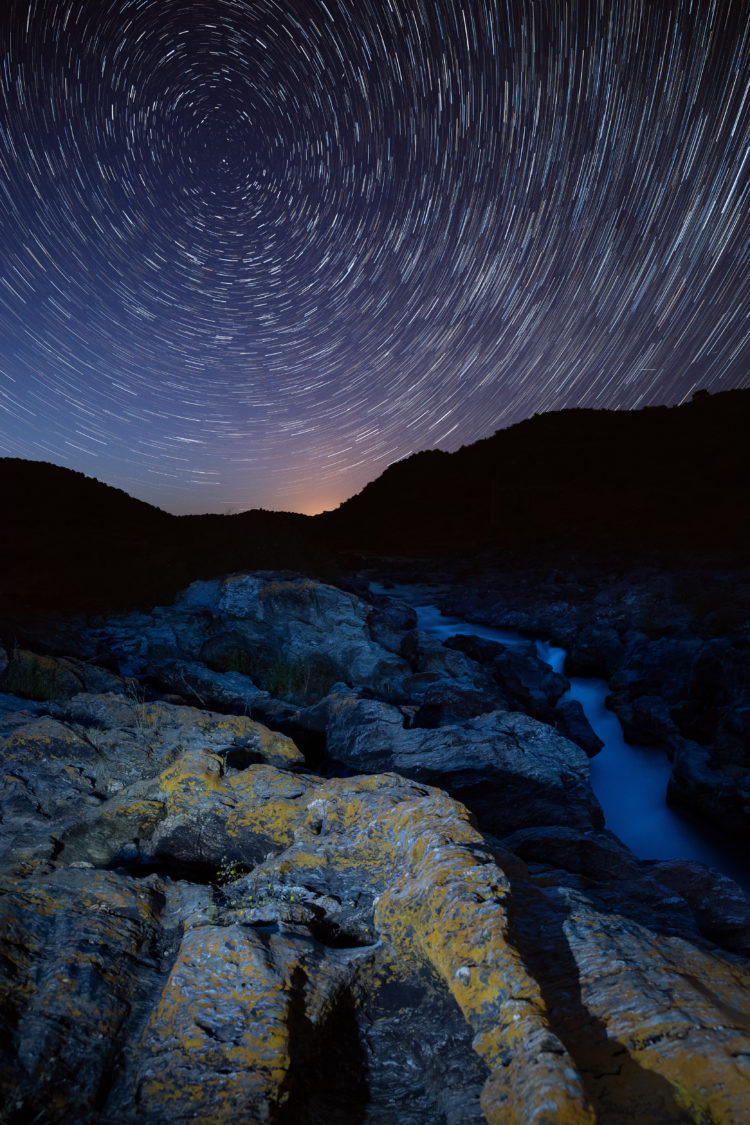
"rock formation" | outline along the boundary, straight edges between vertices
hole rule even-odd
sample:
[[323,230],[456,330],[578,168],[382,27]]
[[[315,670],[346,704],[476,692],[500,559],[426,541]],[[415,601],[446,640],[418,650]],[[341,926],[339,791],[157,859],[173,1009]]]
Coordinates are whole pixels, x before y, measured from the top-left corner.
[[750,1114],[750,903],[734,884],[697,864],[640,862],[607,830],[589,784],[587,751],[554,728],[560,687],[527,654],[514,661],[477,643],[451,649],[420,632],[408,607],[287,574],[245,573],[191,585],[171,607],[68,625],[65,655],[9,647],[0,666],[2,785],[0,796],[1,1089],[3,1123],[207,1123],[493,1125],[743,1123]]
[[612,690],[608,704],[621,721],[627,740],[667,751],[674,764],[669,790],[670,799],[724,830],[746,837],[750,834],[750,583],[746,567],[669,570],[657,566],[625,568],[618,572],[577,566],[574,577],[561,571],[539,583],[510,581],[498,574],[484,577],[475,586],[470,579],[447,589],[443,602],[444,610],[473,620],[549,636],[568,650],[566,668],[571,675],[594,675],[608,680]]

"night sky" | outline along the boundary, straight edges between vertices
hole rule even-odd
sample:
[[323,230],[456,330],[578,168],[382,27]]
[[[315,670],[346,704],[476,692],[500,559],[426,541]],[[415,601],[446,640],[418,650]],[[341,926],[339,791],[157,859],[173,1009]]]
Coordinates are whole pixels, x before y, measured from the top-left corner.
[[232,512],[258,506],[311,512],[336,505],[405,454],[427,448],[454,449],[535,413],[577,406],[619,409],[687,400],[695,390],[749,386],[750,23],[741,0],[128,0],[3,0],[0,30],[0,452],[75,468],[172,512]]

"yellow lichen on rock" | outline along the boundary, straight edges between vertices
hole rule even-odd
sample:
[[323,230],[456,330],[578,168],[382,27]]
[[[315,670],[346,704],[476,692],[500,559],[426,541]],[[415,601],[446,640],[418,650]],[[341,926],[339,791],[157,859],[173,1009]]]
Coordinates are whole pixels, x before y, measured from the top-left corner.
[[201,1121],[209,1125],[269,1121],[271,1106],[280,1100],[289,1065],[289,986],[295,959],[280,968],[259,935],[245,926],[208,927],[186,932],[168,980],[143,1036],[144,1053],[137,1097],[145,1115],[159,1115],[166,1105],[179,1114],[192,1113],[201,1106]]
[[679,937],[656,934],[630,921],[626,928],[618,918],[606,919],[580,904],[566,923],[566,935],[580,973],[580,993],[588,1011],[605,1027],[608,1040],[617,1048],[626,1050],[634,1068],[669,1086],[669,1099],[690,1121],[732,1125],[750,1119],[750,1084],[735,1060],[749,1049],[750,1009],[745,999],[750,991],[750,976],[745,965],[696,947]]
[[218,756],[197,751],[187,751],[171,766],[162,772],[158,780],[159,788],[166,794],[195,794],[200,797],[208,791],[219,791],[222,786],[222,777],[223,769],[221,760]]
[[258,835],[278,847],[286,847],[293,841],[295,831],[302,822],[305,815],[308,795],[318,786],[319,778],[289,775],[270,767],[258,765],[231,776],[227,781],[226,788],[231,802],[226,821],[226,833],[232,837]]
[[[78,1034],[115,1043],[132,994],[141,997],[129,1034],[125,1103],[153,1122],[200,1120],[215,1125],[272,1122],[307,1065],[309,1046],[345,997],[343,1035],[366,1038],[366,1016],[345,1007],[368,994],[370,966],[393,970],[389,986],[419,995],[425,981],[481,1061],[472,1093],[491,1125],[589,1125],[598,1120],[739,1125],[748,1110],[747,1046],[750,1017],[737,998],[750,995],[750,982],[738,963],[595,906],[578,887],[566,899],[558,872],[531,883],[522,862],[515,860],[513,885],[465,808],[442,791],[392,774],[327,779],[288,771],[253,756],[296,761],[294,744],[243,717],[211,716],[161,703],[148,711],[151,776],[129,774],[134,732],[123,735],[122,775],[108,788],[97,780],[103,751],[86,729],[52,720],[22,719],[6,743],[14,794],[25,776],[16,763],[43,760],[50,776],[49,801],[78,788],[86,803],[73,819],[59,819],[46,855],[53,873],[20,894],[9,879],[4,903],[12,903],[4,953],[14,981],[2,998],[17,1025],[30,1070],[49,1102],[55,1067],[86,1054]],[[72,1094],[63,1112],[83,1119],[105,1061],[95,1059],[80,1107]],[[88,696],[80,705],[97,718],[111,705]],[[58,912],[64,920],[58,948],[47,954]],[[117,872],[74,871],[70,864],[112,865]],[[523,925],[522,910],[538,910],[538,929]],[[30,796],[21,789],[18,806],[25,818]],[[165,963],[148,961],[157,946]],[[157,867],[163,878],[142,876]]]
[[65,724],[51,717],[43,716],[29,721],[0,742],[0,753],[5,764],[15,761],[32,760],[42,758],[67,761],[79,757],[86,747],[80,736]]
[[375,926],[406,955],[420,953],[439,971],[475,1033],[474,1046],[492,1071],[483,1096],[483,1109],[489,1122],[500,1125],[553,1122],[587,1125],[595,1120],[576,1066],[548,1023],[545,1006],[539,987],[508,940],[508,922],[505,904],[510,889],[505,874],[491,862],[482,838],[470,825],[464,809],[445,798],[433,809],[427,801],[396,807],[388,826],[405,859],[405,871],[377,900]]
[[[268,764],[282,768],[304,764],[304,756],[292,740],[287,736],[269,729],[261,724],[245,719],[242,726],[252,723],[253,728],[258,740],[258,752]],[[238,733],[238,737],[244,737],[244,732]]]
[[[475,1033],[475,1047],[493,1071],[483,1103],[490,1122],[560,1121],[588,1125],[594,1118],[573,1061],[549,1025],[540,989],[509,941],[506,905],[510,886],[504,873],[494,864],[481,835],[473,827],[466,809],[441,791],[387,774],[327,781],[309,799],[304,829],[296,835],[301,844],[306,833],[314,833],[328,852],[332,866],[355,864],[384,888],[375,903],[374,926],[402,966],[421,960],[432,965],[442,977]],[[554,1107],[548,1091],[555,1087]]]

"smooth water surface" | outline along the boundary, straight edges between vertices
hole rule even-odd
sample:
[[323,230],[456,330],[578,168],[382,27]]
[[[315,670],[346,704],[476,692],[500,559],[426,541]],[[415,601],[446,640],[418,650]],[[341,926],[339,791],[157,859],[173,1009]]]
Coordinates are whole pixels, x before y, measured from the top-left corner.
[[[666,803],[666,790],[672,766],[666,754],[659,749],[631,745],[625,741],[619,720],[604,704],[610,688],[604,680],[573,677],[564,698],[579,701],[591,726],[605,745],[590,762],[591,785],[604,813],[606,824],[640,859],[688,859],[706,864],[729,876],[750,892],[750,873],[729,844],[717,831]],[[373,582],[372,591],[402,598],[415,607],[419,628],[443,640],[458,634],[471,634],[509,646],[529,643],[528,639],[513,631],[475,624],[443,615],[434,604],[418,604],[420,591],[406,587],[385,588]],[[544,641],[536,641],[538,657],[558,672],[564,672],[565,650]]]

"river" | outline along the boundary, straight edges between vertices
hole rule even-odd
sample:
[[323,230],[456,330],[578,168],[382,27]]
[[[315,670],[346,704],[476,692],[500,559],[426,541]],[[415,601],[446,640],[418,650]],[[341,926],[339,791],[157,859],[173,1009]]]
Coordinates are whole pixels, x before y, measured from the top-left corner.
[[[732,846],[719,832],[681,810],[670,807],[666,801],[666,789],[671,770],[668,756],[659,749],[632,745],[625,741],[619,719],[604,706],[609,687],[603,679],[572,677],[569,691],[562,697],[579,701],[591,726],[605,745],[590,762],[591,786],[604,812],[606,824],[639,858],[649,860],[685,859],[698,861],[726,874],[750,893],[750,874]],[[434,604],[420,604],[420,590],[403,586],[388,588],[372,582],[372,591],[404,599],[416,609],[419,628],[443,640],[458,634],[472,634],[510,646],[528,643],[529,638],[512,631],[468,622],[443,615]],[[564,672],[565,650],[544,641],[536,641],[539,658],[556,671]]]

